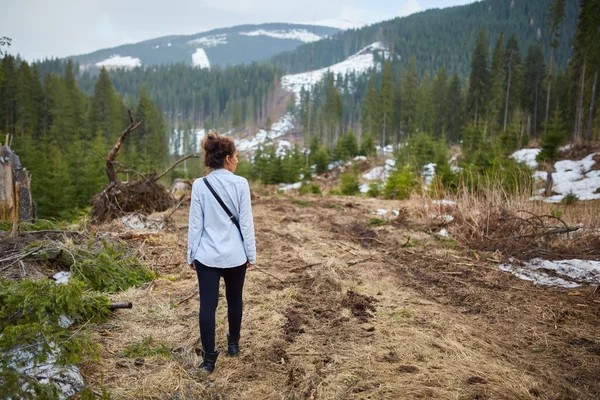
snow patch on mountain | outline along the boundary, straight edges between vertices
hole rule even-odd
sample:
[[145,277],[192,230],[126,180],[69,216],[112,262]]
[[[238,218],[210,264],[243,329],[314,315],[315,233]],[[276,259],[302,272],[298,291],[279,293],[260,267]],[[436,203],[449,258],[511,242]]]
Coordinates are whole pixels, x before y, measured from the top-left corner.
[[240,35],[251,36],[266,36],[281,39],[288,39],[299,40],[306,43],[317,41],[323,38],[304,29],[277,30],[268,30],[260,29],[255,31],[247,32],[240,32]]
[[282,81],[282,87],[287,90],[292,92],[299,98],[302,87],[307,90],[317,83],[321,81],[326,73],[331,72],[336,76],[340,74],[344,75],[349,72],[353,72],[358,74],[367,72],[373,68],[379,68],[380,66],[375,64],[374,53],[379,52],[386,58],[391,55],[385,45],[381,42],[376,42],[364,48],[344,61],[322,69],[296,74],[283,76]]
[[267,141],[275,139],[285,135],[294,127],[293,122],[294,118],[291,113],[286,113],[280,120],[275,123],[273,123],[270,130],[261,129],[253,138],[249,139],[235,140],[236,149],[240,151],[257,150],[259,146],[266,143]]
[[132,69],[141,66],[142,64],[140,59],[127,56],[122,57],[122,56],[116,54],[106,59],[95,64],[99,68],[103,67],[109,70],[121,68],[128,69]]
[[210,68],[210,63],[207,55],[203,48],[197,48],[195,53],[192,56],[192,63],[194,67],[205,68],[211,69]]
[[215,35],[211,35],[191,40],[187,42],[187,44],[197,46],[201,46],[206,48],[215,47],[221,45],[227,44],[227,34],[219,34]]

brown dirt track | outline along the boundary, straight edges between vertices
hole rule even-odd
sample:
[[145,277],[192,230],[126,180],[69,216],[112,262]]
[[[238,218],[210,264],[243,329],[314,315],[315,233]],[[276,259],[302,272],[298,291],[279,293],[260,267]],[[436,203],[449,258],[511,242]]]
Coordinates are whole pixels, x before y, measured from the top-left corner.
[[[267,197],[253,202],[258,248],[258,268],[247,273],[241,358],[231,359],[222,354],[215,373],[207,377],[197,372],[199,339],[197,295],[181,303],[197,289],[196,275],[185,265],[187,234],[185,229],[157,233],[134,242],[161,277],[150,285],[113,296],[114,301],[133,301],[134,310],[118,312],[110,322],[93,328],[103,348],[101,363],[83,366],[87,381],[98,391],[105,387],[115,399],[553,399],[600,399],[600,293],[593,293],[593,286],[573,291],[534,286],[497,269],[498,258],[475,253],[453,242],[425,232],[411,203],[357,198],[301,198],[308,203],[294,204],[291,197]],[[121,349],[149,335],[166,343],[173,357],[148,357],[141,361],[118,356]],[[366,228],[376,208],[396,209],[407,207],[409,217],[381,227]],[[225,299],[221,298],[217,315],[217,345],[224,354],[227,328]],[[174,216],[179,226],[187,224],[187,210],[179,210]]]

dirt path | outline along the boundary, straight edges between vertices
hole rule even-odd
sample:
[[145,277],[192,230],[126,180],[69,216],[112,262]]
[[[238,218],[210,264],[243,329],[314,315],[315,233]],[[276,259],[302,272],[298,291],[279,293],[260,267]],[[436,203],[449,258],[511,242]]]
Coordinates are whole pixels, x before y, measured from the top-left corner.
[[[198,351],[197,296],[176,305],[197,289],[196,275],[184,265],[187,230],[159,234],[138,243],[163,276],[148,286],[114,296],[116,300],[134,301],[134,311],[117,313],[114,320],[97,328],[97,336],[104,349],[101,364],[86,367],[85,374],[95,388],[106,387],[115,399],[342,399],[346,398],[397,399],[593,399],[600,398],[600,298],[587,289],[574,292],[539,287],[517,279],[450,240],[439,240],[426,233],[397,223],[368,229],[366,225],[376,208],[401,209],[401,202],[349,198],[303,199],[294,203],[291,198],[261,198],[254,203],[260,270],[248,271],[241,357],[234,360],[223,355],[218,362],[216,372],[208,378],[197,373]],[[148,336],[165,343],[173,357],[126,358],[118,352]],[[223,352],[227,327],[224,297],[220,301],[217,317],[217,346]],[[176,213],[180,225],[187,224],[185,209]]]

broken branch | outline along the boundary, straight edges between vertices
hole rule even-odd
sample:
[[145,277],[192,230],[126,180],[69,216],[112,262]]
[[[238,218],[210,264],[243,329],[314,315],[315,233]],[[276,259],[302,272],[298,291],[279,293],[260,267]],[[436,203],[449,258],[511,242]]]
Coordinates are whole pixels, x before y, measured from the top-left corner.
[[153,180],[157,181],[163,177],[167,174],[179,164],[184,161],[191,158],[200,158],[200,154],[190,154],[183,157],[170,166],[170,167]]

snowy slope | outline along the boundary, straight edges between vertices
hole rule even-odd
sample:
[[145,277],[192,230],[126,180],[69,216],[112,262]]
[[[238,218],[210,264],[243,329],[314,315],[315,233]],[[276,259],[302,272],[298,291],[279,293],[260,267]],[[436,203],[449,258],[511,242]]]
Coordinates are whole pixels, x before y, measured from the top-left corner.
[[283,76],[281,82],[283,88],[294,93],[297,99],[303,86],[307,90],[311,87],[322,80],[329,71],[335,75],[340,74],[344,75],[349,72],[354,72],[359,74],[367,72],[373,68],[377,68],[381,66],[376,65],[374,58],[374,53],[381,53],[385,58],[389,58],[389,52],[382,42],[375,42],[361,50],[347,59],[341,62],[328,67],[313,71],[290,75]]
[[235,143],[237,151],[246,151],[257,150],[259,146],[285,135],[293,128],[293,121],[294,119],[292,114],[288,113],[282,117],[279,121],[273,123],[270,130],[261,129],[253,138],[249,139],[236,140]]
[[292,39],[299,40],[305,43],[308,43],[322,39],[322,37],[315,34],[304,29],[273,30],[268,30],[261,29],[248,32],[240,32],[240,35],[253,36],[266,36],[281,39]]
[[210,69],[210,63],[208,57],[206,53],[203,48],[198,48],[194,54],[192,56],[192,62],[193,66],[201,68],[206,68]]
[[95,73],[103,66],[110,68],[132,68],[138,66],[148,66],[181,63],[194,66],[194,55],[198,49],[203,49],[212,67],[245,64],[257,61],[269,60],[273,56],[282,52],[295,50],[298,46],[334,35],[339,29],[332,27],[282,23],[270,23],[254,25],[243,25],[212,30],[191,35],[174,35],[161,37],[137,43],[99,50],[88,54],[67,57],[79,63],[81,69]]

